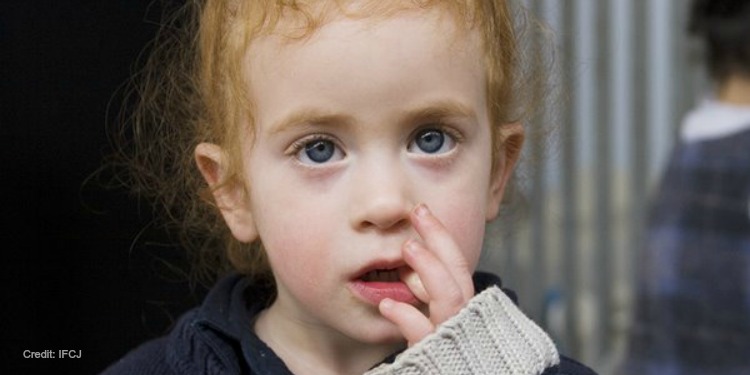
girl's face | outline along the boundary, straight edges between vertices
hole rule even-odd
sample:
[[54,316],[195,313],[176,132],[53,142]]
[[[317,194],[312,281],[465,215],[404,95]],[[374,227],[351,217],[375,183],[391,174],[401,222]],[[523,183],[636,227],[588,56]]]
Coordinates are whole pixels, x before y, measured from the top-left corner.
[[409,212],[419,203],[425,203],[450,232],[472,270],[476,265],[482,246],[485,222],[497,214],[506,178],[503,159],[498,161],[499,173],[491,173],[491,134],[486,101],[486,81],[479,32],[458,30],[450,17],[440,17],[440,11],[403,12],[384,20],[336,19],[315,32],[309,39],[290,41],[279,36],[264,36],[252,43],[245,68],[251,96],[254,100],[254,131],[243,138],[243,170],[249,196],[227,221],[239,240],[250,241],[257,235],[263,243],[274,273],[279,296],[267,312],[297,330],[367,344],[393,345],[404,340],[397,327],[379,314],[376,297],[359,289],[363,279],[393,281],[398,272],[368,272],[375,270],[405,270],[401,249],[407,239],[418,237],[409,220]]

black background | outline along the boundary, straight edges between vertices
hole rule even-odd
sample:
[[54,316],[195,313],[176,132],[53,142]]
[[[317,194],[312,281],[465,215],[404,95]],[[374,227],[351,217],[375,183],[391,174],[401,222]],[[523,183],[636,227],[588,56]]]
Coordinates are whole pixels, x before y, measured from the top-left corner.
[[[202,289],[192,289],[179,275],[167,270],[169,265],[181,266],[184,262],[180,248],[162,245],[166,235],[150,226],[151,208],[122,190],[106,190],[95,183],[83,184],[87,177],[100,166],[109,149],[105,128],[108,104],[118,88],[130,76],[137,57],[156,31],[161,12],[158,1],[126,0],[65,1],[55,0],[5,0],[0,3],[0,66],[2,91],[0,195],[2,204],[1,274],[3,286],[0,373],[97,373],[143,341],[164,334],[180,312],[200,302]],[[81,359],[23,359],[23,351],[63,350],[81,351]]]

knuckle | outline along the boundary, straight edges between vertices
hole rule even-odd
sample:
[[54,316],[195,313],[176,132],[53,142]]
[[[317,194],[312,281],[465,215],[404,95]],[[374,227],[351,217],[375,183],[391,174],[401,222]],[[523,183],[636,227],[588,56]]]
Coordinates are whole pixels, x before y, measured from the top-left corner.
[[450,288],[446,293],[444,299],[444,303],[452,308],[458,308],[462,307],[465,301],[462,290],[458,288]]

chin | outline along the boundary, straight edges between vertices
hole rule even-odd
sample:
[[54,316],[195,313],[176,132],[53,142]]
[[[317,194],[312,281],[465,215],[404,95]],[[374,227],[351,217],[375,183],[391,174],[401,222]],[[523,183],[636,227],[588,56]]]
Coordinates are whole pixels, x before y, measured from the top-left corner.
[[398,328],[393,323],[387,322],[381,323],[380,322],[368,325],[367,330],[357,332],[356,336],[358,341],[373,345],[393,345],[395,346],[405,344],[405,338]]

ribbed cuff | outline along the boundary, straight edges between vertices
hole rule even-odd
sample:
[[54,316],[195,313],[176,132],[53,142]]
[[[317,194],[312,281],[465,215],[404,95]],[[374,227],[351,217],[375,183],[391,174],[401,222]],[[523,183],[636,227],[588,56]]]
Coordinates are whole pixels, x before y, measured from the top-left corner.
[[497,287],[490,287],[474,297],[469,302],[458,314],[442,324],[432,333],[416,344],[397,356],[393,363],[380,365],[365,375],[402,374],[488,374],[539,375],[546,369],[559,363],[559,355],[552,341],[545,332],[521,312],[515,304]]

